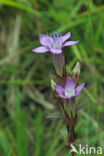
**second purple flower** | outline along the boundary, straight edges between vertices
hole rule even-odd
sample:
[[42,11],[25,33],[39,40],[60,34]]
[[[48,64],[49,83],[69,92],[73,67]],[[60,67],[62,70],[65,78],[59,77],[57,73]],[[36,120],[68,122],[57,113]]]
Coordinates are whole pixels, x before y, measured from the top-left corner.
[[80,92],[84,86],[86,84],[83,83],[75,88],[75,86],[74,82],[71,77],[69,77],[66,82],[65,87],[63,87],[59,85],[55,85],[54,88],[57,93],[58,93],[59,97],[60,97],[64,99],[71,99],[79,95],[80,93]]

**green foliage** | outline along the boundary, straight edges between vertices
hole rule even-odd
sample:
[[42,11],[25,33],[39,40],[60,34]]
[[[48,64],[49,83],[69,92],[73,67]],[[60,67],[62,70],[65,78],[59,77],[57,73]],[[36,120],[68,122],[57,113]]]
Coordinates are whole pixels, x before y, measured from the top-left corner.
[[65,146],[67,137],[67,133],[64,134],[63,125],[59,118],[55,119],[46,119],[47,115],[53,112],[57,112],[59,108],[56,103],[52,95],[50,80],[53,79],[57,84],[52,66],[51,58],[49,53],[43,54],[34,54],[31,50],[39,45],[39,41],[38,37],[39,33],[49,33],[54,30],[64,33],[71,31],[72,35],[70,40],[79,40],[79,44],[69,47],[64,48],[64,52],[67,59],[67,68],[69,75],[78,60],[81,65],[81,72],[80,76],[81,82],[85,82],[86,85],[83,91],[79,97],[77,97],[76,104],[78,105],[86,101],[89,103],[84,106],[83,110],[79,110],[78,116],[79,116],[78,122],[76,128],[77,138],[76,142],[86,144],[103,147],[104,143],[104,116],[103,118],[104,110],[104,37],[104,7],[103,0],[96,1],[90,0],[49,0],[7,0],[0,0],[0,156],[62,156],[70,156],[69,150],[66,150]]

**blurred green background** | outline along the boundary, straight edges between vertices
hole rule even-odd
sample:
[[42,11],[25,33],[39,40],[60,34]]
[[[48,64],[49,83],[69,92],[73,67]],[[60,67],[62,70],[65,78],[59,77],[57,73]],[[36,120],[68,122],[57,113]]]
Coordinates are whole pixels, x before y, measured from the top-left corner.
[[76,104],[80,104],[81,102],[88,101],[88,103],[79,113],[79,118],[75,130],[77,134],[77,140],[79,143],[91,145],[96,147],[101,146],[104,150],[104,0],[0,0],[0,156],[70,156],[69,150],[65,148],[66,140],[66,136],[63,123],[60,119],[46,119],[47,115],[60,109],[53,97],[50,84],[50,80],[52,79],[56,80],[55,74],[51,60],[50,53],[40,54],[36,54],[32,52],[32,49],[40,45],[38,37],[40,33],[48,33],[54,30],[63,32],[61,33],[63,34],[71,30],[71,40],[80,40],[79,44],[69,47],[64,48],[64,53],[66,57],[67,67],[68,72],[70,76],[73,67],[79,59],[81,66],[81,82],[85,82],[86,86],[79,97],[77,97]]

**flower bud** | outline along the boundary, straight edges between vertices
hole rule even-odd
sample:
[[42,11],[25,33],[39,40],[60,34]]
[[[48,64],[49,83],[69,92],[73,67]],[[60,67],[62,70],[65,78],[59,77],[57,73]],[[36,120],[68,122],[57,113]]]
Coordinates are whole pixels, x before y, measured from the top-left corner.
[[72,78],[76,84],[79,80],[80,72],[80,66],[79,62],[77,62],[72,72]]
[[53,92],[54,90],[54,85],[56,85],[55,81],[51,79],[51,86]]

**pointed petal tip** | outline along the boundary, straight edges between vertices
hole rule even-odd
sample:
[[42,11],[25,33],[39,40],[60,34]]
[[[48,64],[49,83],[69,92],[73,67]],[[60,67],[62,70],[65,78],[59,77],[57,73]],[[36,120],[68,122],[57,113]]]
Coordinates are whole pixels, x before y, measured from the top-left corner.
[[32,49],[33,52],[38,53],[44,53],[49,51],[47,47],[42,46],[34,49]]
[[80,84],[82,85],[82,89],[85,85],[85,83]]
[[85,83],[83,83],[77,87],[76,90],[76,94],[80,93],[80,92],[83,88],[85,85]]
[[79,43],[79,40],[77,40],[76,43]]
[[69,76],[67,80],[74,80],[70,77]]
[[71,36],[71,32],[70,31],[65,34],[66,35],[70,37]]
[[80,41],[78,40],[76,41],[67,41],[63,44],[62,48],[63,47],[74,45],[78,43]]
[[63,44],[69,37],[70,39],[71,33],[71,32],[67,32],[65,35],[61,36],[62,42]]
[[32,49],[32,52],[35,52],[35,49]]

